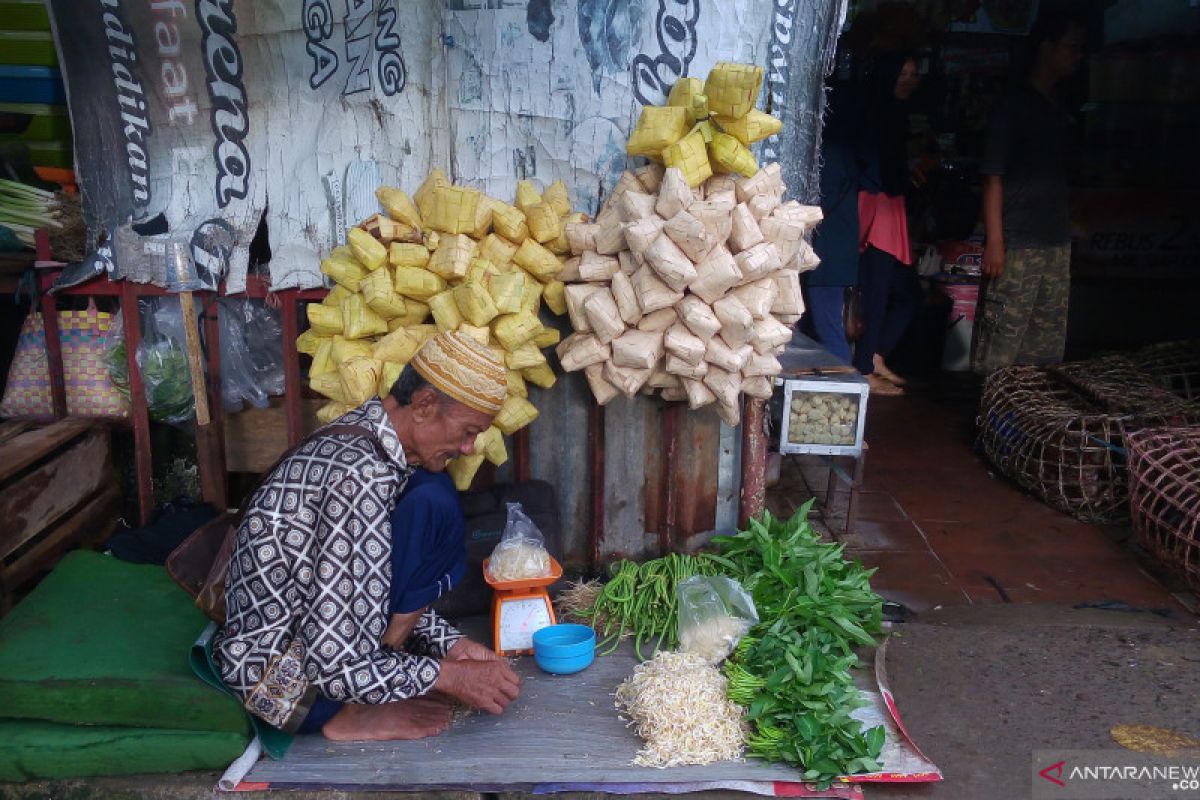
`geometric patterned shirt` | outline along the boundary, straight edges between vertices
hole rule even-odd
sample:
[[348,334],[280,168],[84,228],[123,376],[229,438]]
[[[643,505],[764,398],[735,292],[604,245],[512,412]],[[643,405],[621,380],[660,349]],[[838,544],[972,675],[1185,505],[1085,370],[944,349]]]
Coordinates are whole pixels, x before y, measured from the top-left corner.
[[298,729],[318,695],[343,702],[376,704],[415,697],[430,691],[440,673],[439,661],[462,635],[431,610],[425,611],[402,650],[392,650],[380,644],[389,620],[388,608],[391,571],[391,512],[411,473],[401,443],[380,401],[374,398],[336,421],[365,428],[370,434],[316,432],[275,469],[253,497],[236,535],[226,586],[226,622],[214,639],[213,654],[222,679],[242,700],[248,711],[289,733]]

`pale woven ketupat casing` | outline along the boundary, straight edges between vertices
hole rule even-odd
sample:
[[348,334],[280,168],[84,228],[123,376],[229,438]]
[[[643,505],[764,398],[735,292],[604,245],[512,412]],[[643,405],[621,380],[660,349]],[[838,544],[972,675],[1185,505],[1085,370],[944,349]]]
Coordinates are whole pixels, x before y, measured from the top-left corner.
[[736,138],[746,146],[779,133],[782,129],[782,120],[752,107],[744,116],[737,118],[732,118],[719,115],[714,115],[714,120],[724,132]]
[[611,342],[612,356],[611,361],[618,367],[636,369],[653,369],[663,355],[663,331],[655,331],[628,330]]
[[387,214],[393,219],[419,229],[425,226],[416,205],[405,192],[395,187],[381,186],[375,192],[376,197],[384,208]]
[[444,332],[454,331],[462,324],[463,318],[452,290],[448,289],[430,298],[428,303],[438,330]]
[[648,265],[638,270],[631,278],[640,305],[644,314],[648,314],[671,306],[683,299],[683,292],[675,291],[660,279],[653,268]]
[[509,394],[506,398],[494,421],[494,425],[505,435],[509,435],[533,422],[539,414],[538,410],[526,399]]
[[504,359],[507,368],[515,370],[524,370],[547,363],[545,357],[539,348],[532,341],[524,344],[505,354]]
[[563,369],[569,372],[581,370],[593,364],[601,363],[610,359],[611,353],[610,345],[601,343],[593,334],[576,333],[569,336],[558,345],[556,351]]
[[665,332],[664,341],[664,351],[692,365],[697,364],[705,358],[706,349],[705,342],[694,335],[682,322],[678,322]]
[[557,238],[562,231],[562,224],[559,216],[548,203],[542,202],[526,208],[525,214],[530,236],[539,243],[545,244]]
[[463,320],[473,326],[485,326],[499,314],[497,307],[486,287],[480,282],[467,281],[453,288],[453,296]]
[[348,404],[334,401],[330,401],[318,409],[315,416],[318,422],[322,424],[328,424],[352,410],[354,407]]
[[506,351],[512,352],[533,339],[544,329],[536,315],[526,312],[512,314],[506,314],[497,319],[493,327],[493,331],[496,339]]
[[343,385],[343,392],[346,402],[354,406],[358,406],[377,394],[379,382],[382,372],[382,361],[366,356],[355,356],[338,364],[338,373]]
[[733,297],[727,296],[713,303],[713,311],[721,322],[721,335],[732,347],[738,347],[749,342],[753,334],[753,318],[749,311],[740,301]]
[[663,150],[679,141],[687,134],[692,124],[687,108],[669,106],[646,106],[642,108],[638,121],[627,142],[626,151],[629,156],[642,156],[657,160],[661,159]]
[[531,238],[526,238],[520,245],[513,258],[513,263],[525,270],[540,281],[546,281],[554,279],[562,269],[562,264],[553,253]]
[[763,77],[763,68],[756,65],[726,62],[718,62],[709,73],[704,86],[708,109],[712,114],[733,119],[745,116],[754,106],[761,88]]
[[603,376],[604,368],[602,363],[595,363],[585,368],[584,373],[597,404],[601,406],[605,405],[617,396],[621,394],[620,390],[607,381]]
[[692,410],[697,410],[715,402],[716,397],[708,387],[703,383],[702,379],[694,379],[681,376],[689,407]]
[[473,453],[469,455],[460,455],[450,461],[446,467],[446,471],[453,481],[457,490],[463,492],[469,490],[480,467],[485,459],[484,453]]
[[488,282],[488,289],[498,312],[504,314],[516,313],[520,309],[527,278],[527,274],[522,271],[515,271],[492,276]]
[[692,333],[704,341],[715,334],[720,330],[721,324],[710,305],[697,297],[690,296],[684,298],[679,304],[678,309],[681,321],[687,326]]
[[388,320],[388,328],[390,332],[402,327],[407,327],[424,323],[430,316],[430,310],[427,303],[405,296],[405,314]]
[[758,170],[758,164],[752,152],[734,136],[723,133],[715,133],[708,145],[708,155],[713,165],[724,172],[738,173],[747,176],[753,176]]
[[326,335],[339,334],[343,332],[343,322],[341,309],[315,303],[309,303],[306,308],[306,315],[312,330],[319,335]]
[[502,272],[511,271],[512,267],[512,259],[519,246],[509,241],[502,236],[495,233],[490,233],[480,242],[478,250],[477,257],[486,260]]
[[395,271],[395,288],[398,293],[404,296],[427,302],[432,297],[443,292],[447,289],[447,283],[443,278],[423,268],[409,267],[397,267]]
[[689,127],[708,113],[707,106],[707,100],[704,94],[704,83],[701,79],[694,77],[681,77],[673,85],[668,95],[667,104],[685,109],[688,113],[688,123]]
[[394,289],[394,277],[389,269],[380,269],[369,274],[360,284],[360,291],[366,301],[368,307],[380,315],[385,321],[405,314],[407,309],[404,300]]
[[694,131],[662,151],[662,162],[669,168],[678,168],[689,187],[697,187],[713,174],[705,139],[700,131]]
[[652,369],[635,369],[620,367],[610,360],[603,364],[603,375],[606,381],[618,388],[625,396],[631,398],[638,393],[648,380],[653,371]]
[[426,219],[432,203],[433,193],[436,188],[451,186],[450,181],[442,170],[435,167],[429,174],[414,194],[413,199],[423,220]]
[[646,314],[641,318],[636,326],[638,330],[645,331],[657,331],[661,332],[666,330],[678,322],[678,313],[674,307],[667,307]]
[[372,346],[370,341],[358,339],[349,339],[340,335],[331,336],[332,344],[329,356],[336,365],[352,357],[361,356],[373,357]]
[[667,168],[665,172],[659,188],[655,209],[657,214],[664,220],[669,219],[679,212],[688,208],[695,200],[695,195],[686,177],[679,168]]
[[355,339],[379,335],[387,333],[387,325],[385,320],[368,306],[364,297],[359,294],[355,294],[344,300],[342,308],[343,334],[346,338]]
[[428,270],[446,280],[460,279],[465,277],[471,264],[478,255],[478,243],[465,234],[459,233],[443,236],[437,249],[432,255],[427,266]]
[[321,260],[320,268],[322,273],[327,275],[350,292],[357,292],[361,280],[368,274],[368,269],[357,261],[347,256],[331,256]]
[[366,231],[360,228],[351,228],[347,234],[348,245],[358,261],[369,270],[378,269],[387,264],[387,247]]
[[474,446],[474,452],[483,454],[485,458],[495,466],[500,466],[507,462],[508,455],[502,432],[496,426],[492,425],[477,436]]
[[388,248],[388,259],[390,264],[395,267],[408,267],[425,268],[429,262],[430,256],[429,250],[422,244],[394,242]]
[[515,206],[496,200],[492,203],[493,227],[495,232],[509,241],[518,245],[524,242],[529,236],[529,230],[525,214]]

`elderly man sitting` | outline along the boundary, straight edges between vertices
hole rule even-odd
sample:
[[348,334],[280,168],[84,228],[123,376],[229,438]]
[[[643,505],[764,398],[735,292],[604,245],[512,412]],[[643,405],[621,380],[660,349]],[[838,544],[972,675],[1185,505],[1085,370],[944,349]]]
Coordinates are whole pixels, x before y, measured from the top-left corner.
[[442,732],[452,720],[448,698],[498,715],[519,695],[519,678],[487,647],[464,637],[428,607],[460,578],[464,571],[463,517],[452,483],[442,473],[451,457],[471,453],[475,437],[489,426],[506,395],[506,371],[489,349],[458,333],[444,333],[427,340],[382,401],[373,399],[312,435],[273,471],[254,496],[237,534],[226,587],[226,622],[213,641],[213,656],[223,682],[237,694],[250,712],[286,732],[319,732],[336,740],[416,739]]

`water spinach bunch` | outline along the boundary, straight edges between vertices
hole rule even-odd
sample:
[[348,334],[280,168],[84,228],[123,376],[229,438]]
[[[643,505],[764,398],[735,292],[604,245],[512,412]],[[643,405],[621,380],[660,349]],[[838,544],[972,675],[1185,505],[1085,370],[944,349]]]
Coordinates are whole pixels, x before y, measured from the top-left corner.
[[809,501],[789,520],[780,520],[767,513],[751,521],[746,531],[714,539],[719,551],[708,557],[739,582],[752,594],[761,620],[737,646],[725,666],[729,698],[745,707],[752,732],[748,742],[749,754],[766,760],[798,765],[806,778],[826,788],[836,776],[876,771],[885,736],[881,726],[864,733],[850,712],[866,704],[850,673],[859,663],[854,647],[875,645],[882,621],[882,599],[870,589],[869,578],[875,572],[843,557],[843,545],[820,541],[808,521]]

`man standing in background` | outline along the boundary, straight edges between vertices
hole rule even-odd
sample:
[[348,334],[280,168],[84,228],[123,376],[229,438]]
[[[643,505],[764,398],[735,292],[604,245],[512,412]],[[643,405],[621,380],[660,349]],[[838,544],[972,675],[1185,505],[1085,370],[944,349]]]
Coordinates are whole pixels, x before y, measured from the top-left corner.
[[974,369],[982,375],[1009,365],[1057,363],[1062,360],[1065,346],[1070,279],[1070,230],[1067,173],[1067,153],[1072,135],[1072,120],[1055,99],[1057,85],[1076,71],[1082,56],[1084,29],[1075,18],[1051,11],[1040,19],[1031,36],[1033,59],[1027,82],[1002,102],[990,121],[980,170],[983,176],[983,212],[986,238],[982,269],[985,281],[981,298],[980,328],[974,355]]

